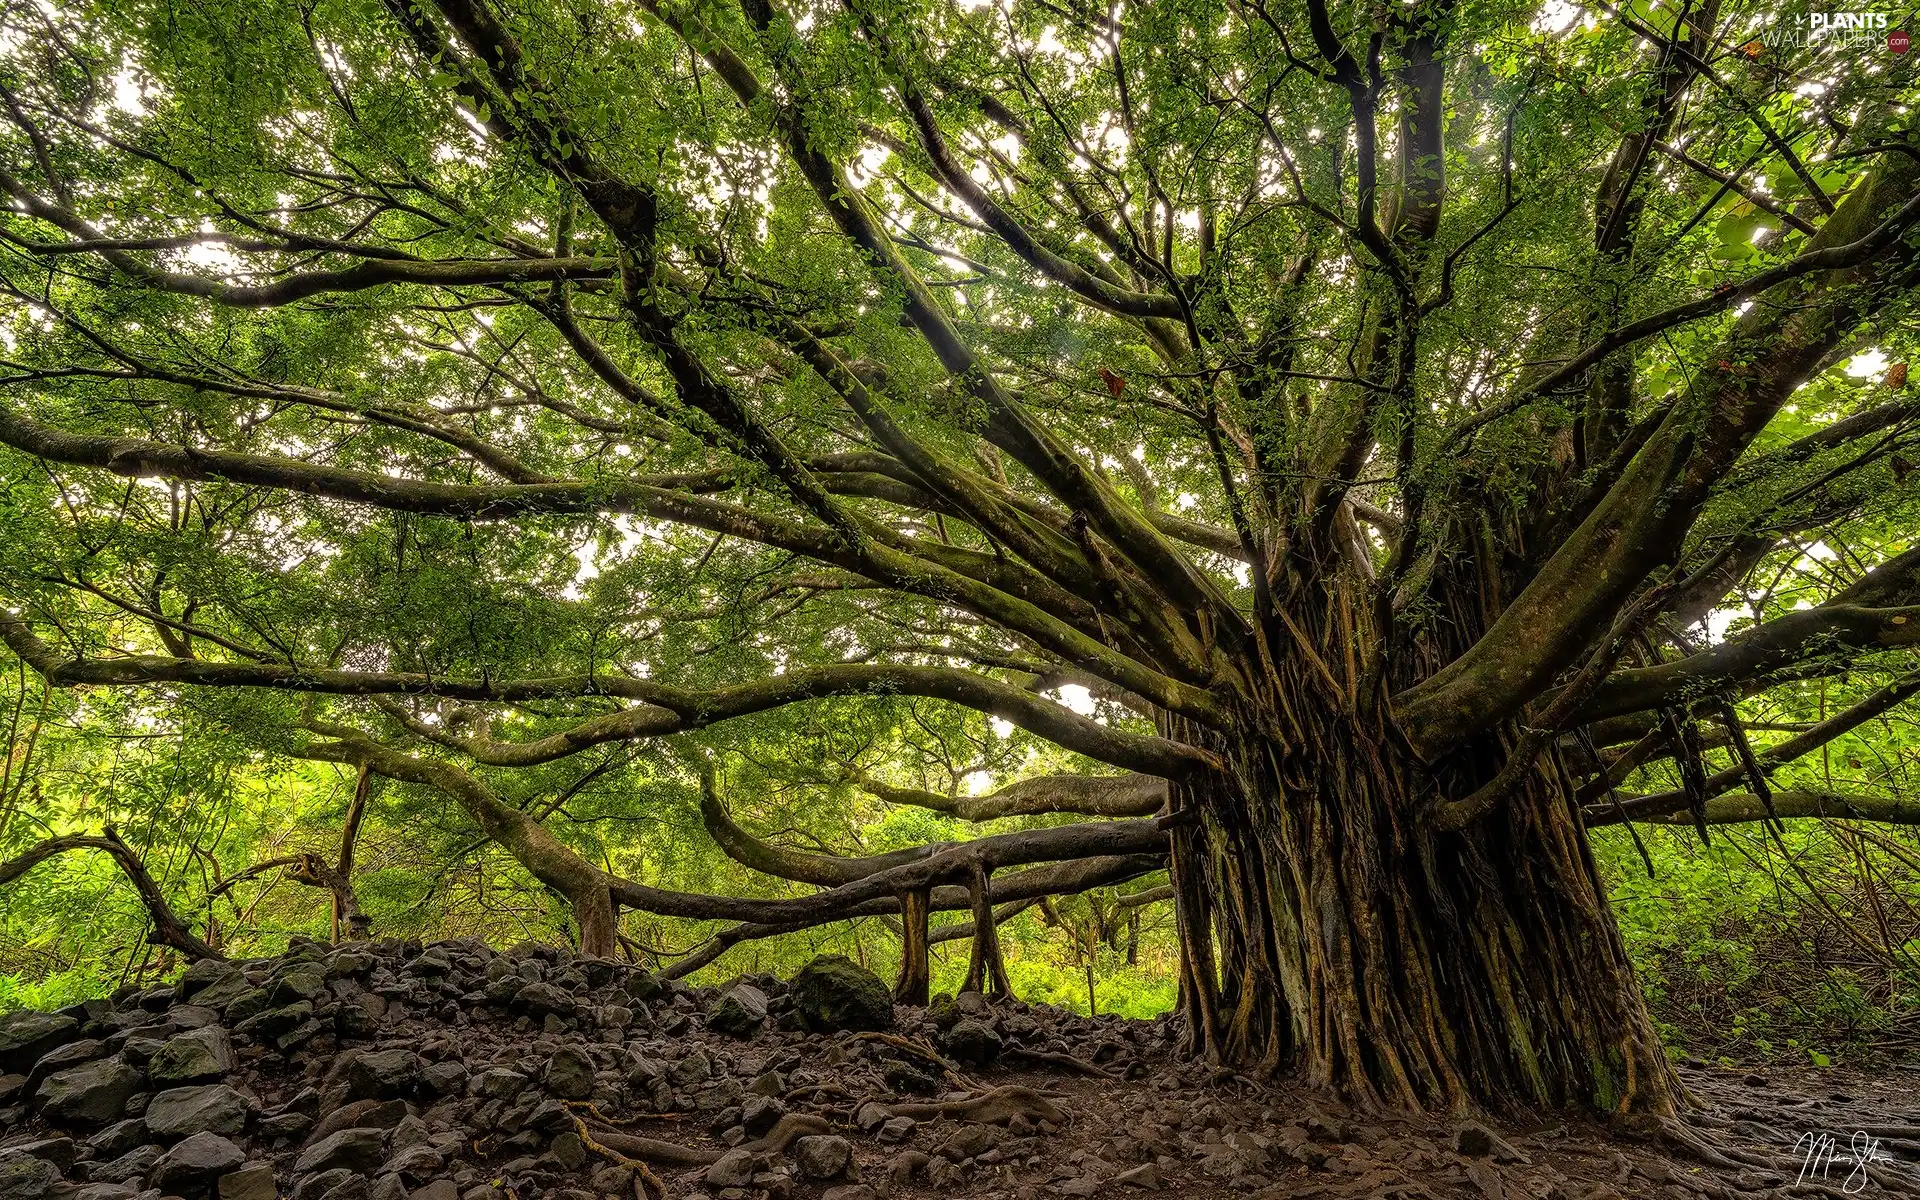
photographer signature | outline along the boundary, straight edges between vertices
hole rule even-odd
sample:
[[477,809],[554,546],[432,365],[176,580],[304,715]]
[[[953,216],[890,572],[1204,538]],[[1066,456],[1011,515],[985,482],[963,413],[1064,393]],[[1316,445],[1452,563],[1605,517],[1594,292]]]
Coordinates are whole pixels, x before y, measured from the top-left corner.
[[1845,1144],[1840,1143],[1832,1132],[1810,1131],[1801,1135],[1794,1144],[1793,1152],[1801,1157],[1801,1166],[1797,1183],[1830,1181],[1837,1168],[1848,1168],[1839,1188],[1843,1193],[1854,1194],[1863,1191],[1869,1180],[1869,1169],[1874,1163],[1891,1164],[1893,1160],[1883,1147],[1881,1139],[1860,1131],[1853,1132]]

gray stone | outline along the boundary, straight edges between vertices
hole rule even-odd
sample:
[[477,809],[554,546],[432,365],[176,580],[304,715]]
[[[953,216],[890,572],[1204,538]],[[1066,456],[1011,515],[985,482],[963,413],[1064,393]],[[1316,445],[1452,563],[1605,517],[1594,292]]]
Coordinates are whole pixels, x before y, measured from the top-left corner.
[[223,1011],[231,1004],[254,991],[242,971],[229,967],[202,989],[192,992],[190,997],[194,1005]]
[[161,1138],[179,1138],[202,1132],[227,1135],[240,1132],[246,1124],[247,1101],[233,1088],[222,1083],[170,1089],[156,1094],[148,1105],[145,1118],[150,1133]]
[[77,1156],[77,1147],[70,1137],[52,1137],[21,1143],[16,1143],[0,1148],[0,1155],[23,1155],[41,1159],[52,1163],[63,1172],[72,1166]]
[[312,1000],[325,987],[325,970],[317,965],[302,963],[284,971],[273,983],[270,999],[271,1004],[286,1006],[302,1000]]
[[90,1183],[84,1185],[67,1197],[67,1200],[130,1200],[139,1195],[139,1189],[130,1184]]
[[16,1156],[0,1161],[0,1200],[37,1200],[48,1195],[61,1178],[60,1169],[46,1160],[29,1156]]
[[799,1138],[793,1143],[793,1158],[803,1177],[818,1181],[827,1181],[845,1177],[852,1163],[852,1147],[846,1138],[835,1135],[816,1135]]
[[512,1003],[517,1008],[522,1009],[536,1016],[549,1013],[565,1017],[572,1014],[576,1006],[571,994],[552,984],[540,982],[526,984],[514,995]]
[[337,1185],[355,1177],[355,1172],[344,1168],[339,1168],[303,1178],[294,1187],[291,1200],[317,1200]]
[[456,1094],[465,1087],[469,1072],[465,1064],[457,1060],[430,1064],[420,1072],[420,1086],[428,1095],[439,1096]]
[[405,1178],[418,1181],[430,1178],[440,1173],[445,1164],[443,1156],[429,1145],[417,1144],[400,1150],[387,1160],[384,1170],[397,1173]]
[[294,1174],[322,1173],[341,1168],[364,1174],[382,1163],[383,1130],[367,1128],[348,1128],[321,1139],[302,1152],[294,1165]]
[[879,1195],[874,1189],[864,1184],[849,1184],[830,1188],[822,1195],[822,1200],[879,1200]]
[[749,1037],[764,1026],[768,1013],[768,998],[762,990],[742,982],[727,990],[714,1004],[707,1017],[707,1028],[713,1032],[736,1037]]
[[817,1032],[834,1032],[846,1030],[882,1030],[891,1028],[894,1022],[893,1004],[888,987],[878,976],[843,956],[822,954],[802,968],[792,981],[791,992],[795,1011],[807,1028]]
[[750,1184],[758,1168],[758,1155],[741,1147],[729,1151],[708,1167],[703,1180],[712,1188],[744,1188]]
[[407,1200],[408,1193],[400,1175],[389,1173],[380,1176],[374,1183],[371,1190],[369,1200]]
[[528,1081],[526,1076],[507,1068],[490,1068],[473,1079],[469,1086],[470,1090],[483,1097],[506,1099],[518,1096],[525,1088]]
[[252,1162],[220,1177],[217,1189],[218,1200],[275,1200],[277,1193],[275,1174],[272,1164],[265,1162]]
[[897,1143],[906,1140],[918,1123],[911,1116],[899,1116],[884,1121],[879,1130],[879,1140],[886,1143]]
[[116,1057],[93,1062],[53,1074],[40,1085],[39,1094],[43,1117],[59,1125],[102,1126],[119,1119],[125,1111],[128,1099],[141,1088],[143,1081],[139,1071]]
[[450,1179],[437,1179],[410,1193],[410,1200],[459,1200],[459,1189]]
[[787,1111],[785,1105],[778,1099],[755,1094],[745,1097],[741,1104],[741,1123],[749,1134],[756,1135],[763,1134],[772,1128]]
[[169,1038],[147,1064],[148,1079],[158,1088],[167,1088],[219,1078],[234,1068],[235,1062],[231,1042],[225,1030],[217,1025],[209,1025]]
[[949,1056],[967,1065],[984,1066],[996,1060],[1001,1053],[1004,1045],[1002,1038],[988,1023],[977,1019],[968,1018],[958,1021],[944,1037],[943,1044]]
[[217,1134],[204,1132],[194,1134],[172,1147],[157,1163],[150,1180],[153,1185],[178,1194],[205,1186],[244,1163],[246,1156],[232,1141]]
[[696,1047],[693,1051],[671,1065],[668,1071],[669,1078],[676,1087],[688,1087],[705,1082],[712,1077],[712,1060],[703,1048]]
[[143,1145],[105,1163],[94,1165],[90,1172],[90,1180],[95,1182],[126,1183],[143,1179],[164,1154],[163,1148],[156,1145]]
[[384,1051],[359,1053],[350,1060],[345,1072],[350,1097],[384,1099],[410,1092],[421,1067],[419,1056],[405,1049],[393,1049]]
[[144,1119],[132,1118],[117,1122],[94,1134],[87,1141],[93,1158],[102,1160],[111,1159],[145,1142],[146,1130]]
[[557,1096],[567,1099],[587,1099],[592,1095],[594,1087],[594,1064],[585,1051],[575,1046],[563,1046],[550,1057],[543,1072],[546,1087]]
[[309,1001],[301,1000],[281,1007],[267,1009],[238,1022],[234,1027],[236,1033],[262,1040],[275,1040],[300,1028],[312,1018],[313,1006]]
[[549,1151],[564,1170],[571,1171],[577,1170],[587,1162],[587,1152],[584,1144],[578,1133],[571,1131],[563,1131],[555,1136],[549,1146]]
[[72,1018],[56,1014],[22,1010],[0,1017],[0,1074],[23,1073],[48,1052],[78,1037],[80,1024]]
[[104,1043],[94,1039],[86,1039],[55,1048],[37,1060],[27,1074],[23,1095],[32,1096],[44,1080],[52,1074],[93,1061],[103,1055]]

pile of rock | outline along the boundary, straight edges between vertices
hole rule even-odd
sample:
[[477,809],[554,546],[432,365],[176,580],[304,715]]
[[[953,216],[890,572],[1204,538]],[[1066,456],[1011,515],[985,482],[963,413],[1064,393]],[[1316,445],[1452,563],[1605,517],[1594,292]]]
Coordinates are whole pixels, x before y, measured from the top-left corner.
[[1011,1055],[1072,1057],[1085,1071],[1124,1079],[1170,1048],[1168,1025],[1079,1018],[1039,1006],[990,1005],[974,994],[897,1012],[882,981],[845,958],[821,957],[789,981],[754,975],[723,989],[693,989],[620,963],[575,959],[562,948],[527,946],[500,954],[475,942],[298,944],[275,960],[196,963],[176,980],[51,1012],[0,1017],[0,1198],[291,1200],[498,1200],[539,1195],[571,1200],[644,1195],[731,1200],[803,1195],[862,1200],[902,1185],[944,1188],[1041,1155],[1038,1142],[1064,1120],[1049,1100],[1024,1088],[991,1088],[966,1075]]

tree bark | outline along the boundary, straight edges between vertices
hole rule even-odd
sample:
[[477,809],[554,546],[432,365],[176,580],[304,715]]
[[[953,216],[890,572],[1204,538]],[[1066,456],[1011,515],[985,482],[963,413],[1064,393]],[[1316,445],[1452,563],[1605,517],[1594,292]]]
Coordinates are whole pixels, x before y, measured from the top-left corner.
[[1492,743],[1437,772],[1416,762],[1385,729],[1302,693],[1293,695],[1268,732],[1212,741],[1231,766],[1218,780],[1176,784],[1172,870],[1183,954],[1181,999],[1196,1052],[1273,1074],[1293,1069],[1310,1085],[1333,1087],[1357,1101],[1444,1111],[1472,1103],[1511,1109],[1589,1105],[1610,1111],[1671,1112],[1679,1096],[1594,869],[1568,775],[1549,753],[1496,810],[1457,833],[1439,832],[1431,819],[1445,797],[1466,794],[1497,772],[1503,747]]
[[901,965],[893,994],[897,1003],[924,1007],[930,1000],[929,921],[931,896],[926,888],[903,892],[900,897],[902,921]]
[[962,990],[1007,997],[1013,994],[1005,969],[991,903],[990,872],[982,857],[971,859],[969,877],[974,934],[968,973]]

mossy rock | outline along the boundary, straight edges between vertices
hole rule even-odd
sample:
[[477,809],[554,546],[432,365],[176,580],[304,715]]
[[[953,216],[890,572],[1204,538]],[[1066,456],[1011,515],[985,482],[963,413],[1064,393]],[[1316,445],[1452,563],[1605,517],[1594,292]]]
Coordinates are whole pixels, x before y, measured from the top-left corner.
[[810,962],[792,980],[790,993],[796,1013],[808,1029],[817,1032],[884,1030],[894,1025],[893,1002],[888,988],[878,976],[841,955],[820,955]]

